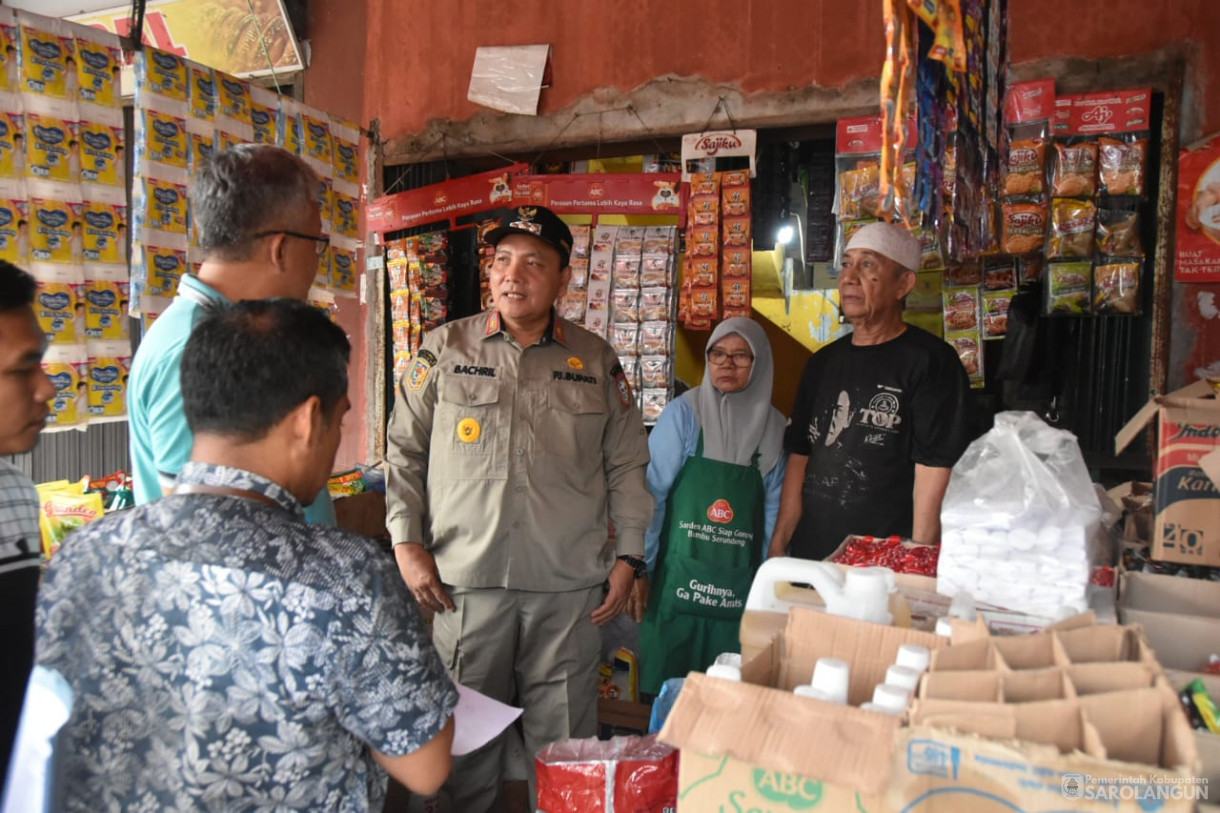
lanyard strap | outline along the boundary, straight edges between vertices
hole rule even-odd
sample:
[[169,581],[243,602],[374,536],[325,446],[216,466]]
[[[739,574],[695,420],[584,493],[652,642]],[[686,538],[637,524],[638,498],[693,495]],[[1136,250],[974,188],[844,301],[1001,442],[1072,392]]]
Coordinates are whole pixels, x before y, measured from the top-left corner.
[[205,494],[237,497],[262,503],[285,511],[282,505],[266,495],[253,491],[228,487],[199,484],[184,484],[176,486],[173,490],[173,495],[196,494]]

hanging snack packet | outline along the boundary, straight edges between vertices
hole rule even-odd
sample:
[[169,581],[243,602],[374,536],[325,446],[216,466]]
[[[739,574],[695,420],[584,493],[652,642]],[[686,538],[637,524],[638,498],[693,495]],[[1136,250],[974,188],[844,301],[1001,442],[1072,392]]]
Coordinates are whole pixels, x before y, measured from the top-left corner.
[[1051,230],[1046,253],[1048,259],[1077,259],[1091,257],[1092,251],[1097,209],[1092,200],[1070,199],[1056,199],[1052,201],[1051,214]]
[[987,340],[1003,338],[1007,331],[1008,312],[1014,292],[1010,291],[990,291],[983,294],[982,308],[983,318],[983,338]]
[[1042,248],[1047,225],[1047,209],[1045,204],[1025,203],[1004,203],[1002,207],[1002,240],[1001,249],[1003,253],[1020,255],[1038,251]]
[[636,288],[616,288],[612,292],[612,308],[611,319],[615,325],[627,323],[636,324],[640,322],[640,290]]
[[1144,137],[1135,137],[1125,141],[1110,137],[1102,137],[1099,142],[1099,174],[1101,193],[1112,196],[1129,195],[1141,195],[1145,193],[1148,139]]
[[950,264],[944,271],[943,277],[945,286],[951,286],[962,287],[979,285],[982,280],[981,262],[977,260],[966,260],[960,263]]
[[1088,262],[1047,263],[1044,308],[1045,315],[1083,315],[1089,313],[1092,278],[1092,264]]
[[1018,258],[1018,266],[1019,272],[1018,277],[1020,285],[1036,282],[1041,279],[1044,271],[1045,259],[1042,254],[1032,254]]
[[1017,286],[1016,262],[1014,258],[1003,256],[984,257],[983,264],[983,288],[988,291],[1004,291],[1015,290]]
[[640,321],[652,321],[669,319],[671,315],[671,290],[665,287],[642,288],[640,298],[639,311]]
[[649,388],[668,388],[671,382],[672,372],[672,360],[667,356],[645,356],[641,358],[639,363],[642,385]]
[[143,80],[141,87],[172,101],[185,105],[189,97],[189,73],[185,60],[173,54],[150,48],[145,48],[136,54],[136,69],[137,77]]
[[614,323],[609,326],[609,342],[618,354],[623,355],[633,354],[637,352],[637,344],[639,340],[639,325],[635,323]]
[[24,116],[21,112],[0,111],[0,178],[14,179],[22,177],[24,173],[25,152],[23,143],[25,130]]
[[651,424],[656,422],[669,401],[668,389],[658,388],[641,389],[641,411],[645,422]]
[[672,323],[665,321],[657,321],[655,322],[645,322],[640,326],[639,351],[641,355],[669,355],[672,339]]
[[836,157],[835,161],[838,184],[833,208],[839,221],[855,220],[876,217],[880,203],[880,163],[883,140],[883,125],[880,115],[839,120],[836,130]]
[[1056,158],[1054,168],[1052,185],[1054,196],[1067,196],[1090,197],[1096,193],[1096,173],[1097,143],[1084,141],[1073,143],[1055,143]]
[[1137,262],[1100,265],[1094,268],[1093,297],[1094,313],[1101,314],[1137,315],[1140,310],[1139,294],[1141,263]]
[[556,307],[560,317],[574,323],[579,324],[583,321],[586,308],[586,293],[582,291],[573,291],[569,290],[560,296]]
[[978,289],[973,287],[963,288],[946,287],[943,292],[944,300],[944,319],[946,332],[958,330],[968,330],[977,329],[979,325],[979,294]]
[[1138,212],[1107,209],[1099,210],[1096,237],[1098,252],[1105,257],[1143,257],[1144,253],[1140,238],[1140,221]]
[[973,388],[982,388],[984,380],[982,346],[979,330],[976,328],[972,330],[945,331],[945,341],[950,344],[958,355]]
[[1050,122],[1054,112],[1055,92],[1053,80],[1047,79],[1014,84],[1006,92],[1004,104],[1005,125],[1008,129],[1007,152],[1001,164],[1002,194],[1006,196],[1036,196],[1044,193],[1047,143],[1050,135]]
[[38,487],[39,503],[39,522],[43,552],[48,559],[53,557],[71,531],[104,516],[104,499],[101,493],[81,493],[80,484],[71,484],[71,487],[50,488],[43,486]]

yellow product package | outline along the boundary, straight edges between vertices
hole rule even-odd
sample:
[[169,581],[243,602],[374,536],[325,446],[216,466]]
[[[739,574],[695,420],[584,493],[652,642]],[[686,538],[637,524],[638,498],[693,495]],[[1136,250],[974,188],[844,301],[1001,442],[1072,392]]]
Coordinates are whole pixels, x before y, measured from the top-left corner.
[[190,151],[188,163],[192,174],[201,169],[205,162],[211,158],[215,151],[214,144],[214,137],[190,133]]
[[185,185],[153,178],[146,177],[142,179],[145,208],[143,221],[145,227],[175,234],[187,235],[187,190]]
[[333,150],[328,120],[318,119],[303,113],[302,115],[305,152],[302,154],[329,166],[333,164]]
[[331,218],[331,234],[357,239],[359,238],[358,217],[358,200],[334,189],[332,193],[333,203]]
[[83,315],[83,304],[80,300],[80,290],[84,282],[77,277],[75,269],[38,266],[33,269],[37,287],[34,307],[37,320],[49,342],[60,344],[72,344],[78,340],[77,319],[78,314]]
[[324,230],[329,233],[331,230],[331,220],[333,215],[334,201],[334,194],[333,184],[331,180],[327,178],[322,178],[319,185],[319,191],[317,200]]
[[24,173],[24,117],[22,113],[7,112],[0,113],[0,178],[13,179],[21,177]]
[[47,558],[52,558],[72,531],[104,516],[104,501],[101,492],[81,493],[82,484],[70,484],[67,490],[54,488],[55,483],[37,486],[39,501],[39,522],[43,552]]
[[276,136],[278,112],[275,108],[252,101],[250,113],[253,130],[253,143],[276,144]]
[[175,55],[146,47],[142,52],[142,58],[137,54],[137,74],[143,73],[146,81],[145,86],[150,90],[173,101],[187,103],[187,94],[188,72],[184,60]]
[[85,261],[93,263],[126,264],[126,206],[95,202],[85,202],[81,212],[82,232],[82,256]]
[[284,149],[297,155],[303,155],[305,147],[301,115],[296,106],[285,103],[282,119],[282,130],[279,140]]
[[121,187],[124,185],[125,176],[122,164],[122,154],[124,135],[124,127],[99,122],[83,121],[79,124],[80,174],[82,182]]
[[185,120],[148,109],[143,111],[144,121],[144,135],[147,146],[147,156],[150,160],[181,169],[187,169],[188,140]]
[[30,252],[32,261],[62,264],[71,264],[76,260],[78,249],[74,242],[80,228],[79,215],[79,204],[33,197],[30,202],[30,210],[32,225],[30,240]]
[[331,261],[330,285],[337,291],[348,293],[355,293],[358,285],[358,280],[355,268],[355,252],[335,246],[330,247]]
[[37,113],[27,112],[25,116],[26,131],[25,142],[25,159],[26,175],[31,178],[68,183],[75,183],[79,181],[74,154],[77,142],[76,123]]
[[212,69],[192,63],[189,65],[190,81],[189,93],[190,97],[190,115],[193,119],[209,122],[214,122],[217,108],[217,94],[216,83]]
[[218,149],[223,151],[237,145],[245,143],[243,139],[238,136],[222,130],[218,132],[217,140]]
[[71,427],[84,425],[88,419],[86,382],[87,364],[82,344],[64,345],[52,344],[43,356],[42,367],[54,387],[54,393],[49,403],[51,411],[47,424],[51,427]]
[[102,44],[78,38],[76,42],[77,59],[76,61],[79,97],[82,101],[106,107],[118,107],[120,98],[119,82],[121,51]]
[[6,198],[0,198],[0,258],[22,267],[26,266],[26,258],[28,250],[28,201]]
[[328,246],[318,258],[318,264],[315,276],[314,285],[322,288],[326,288],[330,285],[331,247]]
[[21,28],[21,90],[57,99],[71,100],[76,78],[68,72],[69,60],[73,55],[75,41],[70,37],[61,37],[23,24]]
[[129,301],[130,284],[127,278],[125,269],[120,266],[113,268],[95,268],[87,270],[84,289],[85,311],[85,338],[90,339],[118,340],[127,337],[127,322],[126,313]]
[[342,138],[338,133],[332,133],[333,147],[333,165],[336,179],[355,183],[359,183],[359,146],[357,142]]
[[11,17],[6,21],[0,23],[0,92],[11,92],[20,90],[20,84],[18,78],[17,49],[18,31]]
[[88,343],[88,408],[90,420],[121,419],[126,413],[126,392],[131,363],[130,343],[123,341],[104,341]]
[[150,295],[171,297],[176,294],[179,281],[186,269],[186,252],[177,249],[151,246],[144,246],[147,280],[146,292]]
[[227,74],[216,72],[218,99],[218,115],[223,116],[245,125],[251,124],[250,107],[250,93],[248,85],[243,81]]
[[331,497],[341,497],[350,496],[364,492],[367,488],[362,472],[358,469],[351,469],[344,472],[335,473],[330,476],[327,483],[328,491]]

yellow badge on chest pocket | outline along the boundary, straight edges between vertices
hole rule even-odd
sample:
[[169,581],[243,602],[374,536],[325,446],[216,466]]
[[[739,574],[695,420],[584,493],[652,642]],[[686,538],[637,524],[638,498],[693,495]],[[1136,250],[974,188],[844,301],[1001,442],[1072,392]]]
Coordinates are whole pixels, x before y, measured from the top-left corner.
[[477,420],[473,418],[465,418],[458,423],[457,430],[458,437],[462,442],[471,443],[477,441],[481,434],[481,426]]
[[571,357],[566,361],[569,367],[575,370],[583,370],[584,366],[582,361],[577,357]]

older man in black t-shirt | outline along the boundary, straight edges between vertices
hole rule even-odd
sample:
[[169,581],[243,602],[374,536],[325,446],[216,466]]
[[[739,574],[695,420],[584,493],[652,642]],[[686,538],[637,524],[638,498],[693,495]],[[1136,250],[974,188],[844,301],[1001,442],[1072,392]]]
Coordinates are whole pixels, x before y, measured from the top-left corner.
[[971,438],[967,413],[969,390],[968,378],[954,351],[940,339],[901,320],[903,300],[915,285],[921,252],[919,242],[901,225],[874,223],[855,233],[845,250],[839,282],[841,310],[852,323],[853,332],[820,350],[806,364],[783,444],[789,455],[779,514],[769,553],[821,560],[835,550],[849,534],[908,537],[924,543],[940,542],[940,507],[952,468]]

